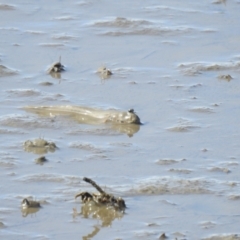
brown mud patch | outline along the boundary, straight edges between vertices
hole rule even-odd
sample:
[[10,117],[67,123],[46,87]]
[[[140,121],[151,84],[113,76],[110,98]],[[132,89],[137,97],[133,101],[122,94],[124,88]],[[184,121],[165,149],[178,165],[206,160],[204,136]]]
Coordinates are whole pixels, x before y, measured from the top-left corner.
[[10,76],[18,74],[19,73],[15,70],[9,68],[3,65],[0,65],[0,77],[3,77]]
[[210,63],[205,63],[201,62],[197,63],[187,63],[181,64],[177,67],[186,75],[195,75],[199,74],[203,72],[211,71],[215,71],[238,70],[240,67],[240,61],[231,61],[229,62]]
[[206,238],[202,238],[202,240],[240,240],[240,235],[238,234],[218,234],[220,235],[214,234],[216,235],[213,235],[209,237]]
[[12,89],[7,91],[8,95],[8,97],[27,97],[38,96],[42,94],[37,90],[33,89],[32,89]]
[[168,127],[167,129],[168,131],[177,132],[187,132],[197,129],[201,128],[201,126],[197,125],[193,122],[187,119],[180,118],[179,120],[178,118],[178,123],[175,125],[171,127]]
[[[103,28],[116,28],[120,30],[111,30],[100,34],[104,35],[113,36],[136,35],[161,35],[159,36],[168,35],[174,35],[179,34],[190,33],[195,31],[199,31],[199,29],[193,27],[185,26],[164,26],[164,24],[160,22],[152,22],[147,20],[141,19],[134,19],[121,17],[117,17],[115,18],[111,18],[104,20],[99,20],[89,25],[91,26]],[[200,30],[204,32],[204,29]]]
[[154,194],[209,194],[212,192],[209,188],[209,185],[207,181],[196,179],[171,178],[173,179],[167,178],[162,178],[158,180],[150,180],[139,183],[139,185],[136,189],[135,187],[130,190],[136,194],[156,195]]
[[182,161],[186,161],[186,159],[174,160],[176,159],[160,159],[156,161],[157,164],[162,165],[169,165],[184,162]]
[[94,145],[87,143],[83,143],[73,142],[75,143],[71,143],[68,145],[72,148],[75,148],[80,149],[86,151],[92,152],[93,153],[100,154],[105,152],[107,151],[101,148],[97,147],[94,146]]
[[11,115],[7,115],[0,117],[0,125],[7,127],[19,128],[23,128],[26,130],[40,128],[52,128],[56,125],[55,124],[51,119],[45,118],[43,118],[39,119],[31,116],[16,114],[9,114]]
[[14,10],[17,8],[13,5],[7,4],[4,4],[0,3],[0,10]]
[[186,169],[180,169],[172,168],[167,171],[177,173],[185,174],[189,174],[193,171],[192,170]]
[[203,106],[198,106],[200,107],[195,107],[188,109],[191,111],[201,113],[214,113],[214,110],[212,108]]

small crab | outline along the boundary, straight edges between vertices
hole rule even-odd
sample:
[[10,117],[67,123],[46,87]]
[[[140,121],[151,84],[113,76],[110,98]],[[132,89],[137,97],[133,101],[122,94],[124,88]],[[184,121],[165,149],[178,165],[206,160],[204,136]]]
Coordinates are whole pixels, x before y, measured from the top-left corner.
[[32,208],[39,208],[41,207],[39,202],[27,199],[28,198],[26,198],[22,200],[22,204],[21,204],[23,209]]
[[109,68],[108,70],[105,66],[98,68],[97,73],[99,73],[102,79],[106,79],[110,77],[110,76],[114,74],[112,72]]
[[125,201],[120,197],[116,197],[103,191],[102,188],[97,185],[94,181],[89,178],[84,177],[83,179],[84,181],[89,183],[99,191],[99,193],[93,193],[91,194],[87,192],[82,192],[76,195],[75,198],[80,197],[83,203],[92,202],[100,206],[102,205],[103,206],[112,207],[117,210],[122,211],[124,211],[126,207]]
[[56,62],[51,65],[47,71],[49,74],[54,73],[59,73],[63,71],[65,71],[64,65],[61,64],[61,56],[59,59],[59,62]]
[[37,138],[39,139],[29,140],[25,141],[24,144],[25,151],[32,152],[39,154],[42,154],[48,152],[48,151],[53,152],[58,148],[54,142],[49,142],[42,138]]
[[24,143],[24,146],[29,147],[46,147],[50,148],[55,149],[57,148],[55,143],[53,142],[49,142],[42,138],[37,138],[39,139],[32,140],[34,141],[28,140]]

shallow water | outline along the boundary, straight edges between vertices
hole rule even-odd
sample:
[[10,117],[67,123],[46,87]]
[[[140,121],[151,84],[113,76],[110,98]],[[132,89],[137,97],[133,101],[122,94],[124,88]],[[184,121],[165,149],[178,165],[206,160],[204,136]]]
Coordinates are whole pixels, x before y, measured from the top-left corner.
[[[239,231],[240,217],[239,202],[240,198],[239,97],[240,82],[239,13],[240,1],[232,1],[176,1],[121,2],[101,1],[52,1],[49,6],[43,1],[13,1],[0,4],[0,79],[1,83],[0,98],[0,144],[1,148],[0,167],[1,194],[0,199],[0,237],[6,239],[77,239],[158,239],[163,232],[171,239],[240,239]],[[125,111],[134,108],[144,125],[134,130],[124,127],[113,127],[107,124],[79,124],[73,119],[62,116],[40,116],[23,110],[28,105],[81,105],[105,109],[113,108]],[[73,197],[81,191],[96,191],[81,179],[85,176],[93,179],[107,190],[124,198],[128,207],[124,216],[105,218],[106,213],[89,212],[88,218],[81,214],[83,205]],[[23,143],[40,137],[55,142],[58,150],[44,153],[48,161],[41,165],[34,162],[42,153],[25,151]],[[42,208],[35,212],[25,214],[21,212],[20,203],[24,197],[31,197],[42,202]],[[59,75],[48,75],[45,70],[60,57],[67,70]],[[96,71],[104,65],[114,73],[104,80]]]

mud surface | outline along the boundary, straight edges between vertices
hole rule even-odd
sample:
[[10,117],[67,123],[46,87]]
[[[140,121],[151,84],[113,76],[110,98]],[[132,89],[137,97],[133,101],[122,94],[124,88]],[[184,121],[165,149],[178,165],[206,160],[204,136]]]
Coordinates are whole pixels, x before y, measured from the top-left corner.
[[[63,1],[53,0],[50,5],[42,1],[14,0],[10,3],[0,2],[0,82],[0,174],[1,187],[0,206],[0,239],[158,239],[165,234],[168,239],[188,239],[231,240],[240,239],[240,212],[239,208],[240,194],[240,156],[239,99],[240,79],[239,10],[240,4],[238,0],[196,1],[118,1]],[[86,106],[98,109],[134,109],[144,125],[120,124],[96,124],[76,121],[74,117],[55,114],[43,115],[24,110],[24,106]],[[125,214],[91,205],[83,205],[73,197],[80,192],[92,192],[93,188],[82,180],[85,175],[94,180],[106,191],[123,198],[127,206]],[[42,139],[55,144],[58,148],[29,146],[23,146],[26,141],[32,141]],[[41,202],[41,209],[21,209],[21,202],[25,198]],[[47,73],[50,64],[58,60],[60,56],[66,71]],[[101,65],[114,74],[96,72]]]

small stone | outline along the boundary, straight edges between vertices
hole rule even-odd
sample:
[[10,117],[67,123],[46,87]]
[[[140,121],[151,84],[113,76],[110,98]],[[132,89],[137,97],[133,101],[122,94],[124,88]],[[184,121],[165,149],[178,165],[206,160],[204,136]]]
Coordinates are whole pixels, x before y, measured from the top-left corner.
[[40,157],[35,159],[36,164],[38,164],[42,165],[46,162],[49,161],[44,157],[46,156],[42,156]]
[[229,75],[219,75],[218,78],[221,79],[228,81],[231,81],[233,79],[231,75],[227,74]]
[[159,238],[161,240],[167,239],[168,238],[164,232]]
[[40,85],[45,86],[52,86],[54,84],[50,82],[41,82]]

